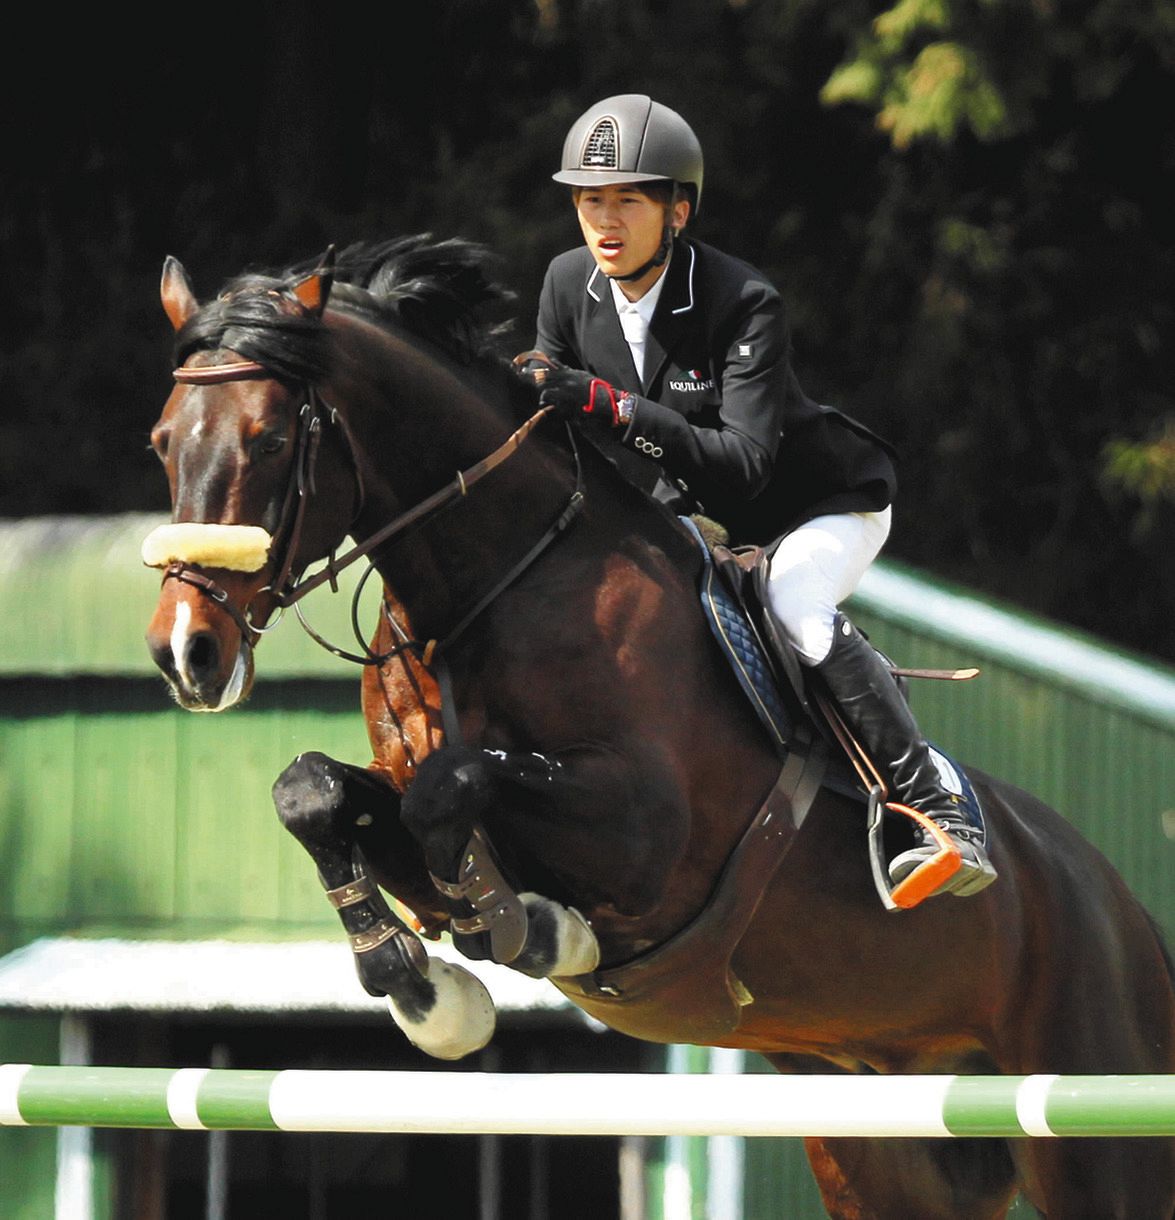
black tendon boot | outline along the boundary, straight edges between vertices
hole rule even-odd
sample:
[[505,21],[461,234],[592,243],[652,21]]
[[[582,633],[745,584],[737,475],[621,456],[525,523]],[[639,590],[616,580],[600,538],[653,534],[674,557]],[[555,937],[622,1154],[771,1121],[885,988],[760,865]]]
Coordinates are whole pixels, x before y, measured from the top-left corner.
[[[970,821],[955,797],[943,788],[927,744],[899,687],[880,656],[845,616],[836,615],[833,643],[828,657],[815,667],[849,728],[891,785],[890,798],[928,817],[960,852],[961,866],[924,896],[948,893],[963,897],[979,892],[997,878],[986,853],[983,829]],[[943,848],[931,831],[915,823],[915,845],[897,856],[889,865],[890,878],[895,888],[904,882],[916,889],[918,870],[940,867]]]

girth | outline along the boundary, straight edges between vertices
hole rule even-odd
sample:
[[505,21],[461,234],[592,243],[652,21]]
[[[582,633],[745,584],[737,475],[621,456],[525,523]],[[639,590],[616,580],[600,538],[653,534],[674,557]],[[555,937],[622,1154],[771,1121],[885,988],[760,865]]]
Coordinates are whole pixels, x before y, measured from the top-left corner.
[[827,761],[824,745],[818,741],[810,749],[793,749],[759,811],[726,862],[707,904],[689,925],[664,944],[631,961],[574,978],[552,978],[552,982],[577,1005],[612,1028],[644,1040],[667,1043],[722,1044],[738,1029],[752,997],[733,972],[732,961],[820,788]]

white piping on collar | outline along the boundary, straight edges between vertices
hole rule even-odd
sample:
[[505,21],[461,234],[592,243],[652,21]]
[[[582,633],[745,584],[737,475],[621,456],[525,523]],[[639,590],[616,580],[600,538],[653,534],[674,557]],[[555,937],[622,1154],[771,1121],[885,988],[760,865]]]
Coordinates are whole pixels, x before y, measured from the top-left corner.
[[[672,310],[674,315],[689,312],[694,306],[694,272],[696,260],[696,250],[693,246],[689,245],[690,266],[687,277],[688,285],[688,302],[684,305]],[[598,303],[603,299],[597,292],[594,287],[597,276],[602,274],[598,266],[593,266],[592,271],[585,286],[585,291]]]
[[594,283],[596,278],[600,273],[598,266],[593,265],[592,271],[585,286],[586,291],[598,304],[603,298],[594,290]]
[[687,278],[688,284],[688,303],[672,311],[675,315],[690,311],[694,305],[694,272],[696,257],[696,248],[692,245],[688,246],[690,257],[690,266]]

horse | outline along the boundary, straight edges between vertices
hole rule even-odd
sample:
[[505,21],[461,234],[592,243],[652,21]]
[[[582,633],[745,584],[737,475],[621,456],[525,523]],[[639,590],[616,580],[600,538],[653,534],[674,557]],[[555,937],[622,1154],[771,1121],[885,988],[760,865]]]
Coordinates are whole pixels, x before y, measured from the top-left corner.
[[[1107,860],[1053,809],[1004,781],[966,767],[985,816],[998,882],[974,897],[940,896],[897,911],[882,903],[864,845],[865,793],[830,781],[836,744],[822,730],[779,747],[719,648],[697,595],[709,551],[691,527],[625,480],[582,428],[552,419],[499,347],[491,316],[508,299],[480,245],[420,235],[359,245],[274,272],[241,274],[201,305],[180,262],[165,260],[160,297],[175,332],[175,384],[151,436],[171,487],[172,519],[144,540],[143,559],[163,574],[146,642],[182,708],[221,712],[248,698],[259,643],[284,609],[362,560],[383,584],[377,622],[347,657],[362,664],[361,701],[373,754],[365,766],[310,751],[293,760],[272,787],[278,817],[309,854],[352,946],[359,978],[416,1046],[437,1058],[460,1059],[493,1036],[492,1001],[472,972],[429,953],[426,942],[447,933],[464,955],[544,978],[605,1025],[636,1038],[758,1051],[780,1072],[1028,1074],[1165,1073],[1175,1070],[1175,973],[1158,929]],[[1171,1220],[1175,1207],[1175,1141],[1159,1138],[872,1140],[845,1137],[805,1142],[829,1216],[985,1220],[1005,1215],[1019,1190],[1048,1218]]]

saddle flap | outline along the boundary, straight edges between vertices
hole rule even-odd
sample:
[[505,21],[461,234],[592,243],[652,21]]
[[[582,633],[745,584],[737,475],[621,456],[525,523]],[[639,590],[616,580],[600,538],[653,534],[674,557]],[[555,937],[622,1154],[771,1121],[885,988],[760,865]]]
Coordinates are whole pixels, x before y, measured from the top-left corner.
[[779,752],[784,755],[793,736],[795,715],[784,703],[782,682],[773,662],[772,650],[765,645],[755,618],[748,610],[747,597],[751,589],[754,556],[737,554],[722,545],[712,550],[702,544],[705,565],[700,582],[700,598],[710,628],[741,686]]

